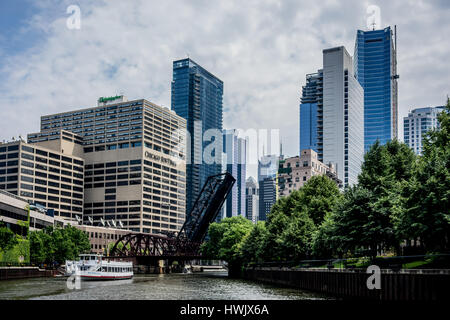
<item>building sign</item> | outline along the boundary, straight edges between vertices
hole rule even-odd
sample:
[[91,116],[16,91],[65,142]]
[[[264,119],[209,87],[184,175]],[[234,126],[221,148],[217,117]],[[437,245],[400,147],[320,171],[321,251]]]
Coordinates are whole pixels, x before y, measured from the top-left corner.
[[105,97],[101,97],[98,99],[98,103],[105,103],[119,99],[123,98],[123,96],[121,95],[119,96]]
[[147,151],[145,153],[145,157],[150,159],[158,161],[162,163],[169,164],[173,166],[176,166],[176,163],[170,159],[169,158],[165,158],[151,153]]

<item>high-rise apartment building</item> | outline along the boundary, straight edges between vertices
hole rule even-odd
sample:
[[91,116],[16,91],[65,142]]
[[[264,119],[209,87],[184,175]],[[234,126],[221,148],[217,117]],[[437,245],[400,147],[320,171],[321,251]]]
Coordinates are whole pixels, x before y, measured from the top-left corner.
[[381,30],[372,30],[368,31],[358,30],[356,39],[354,57],[354,73],[364,90],[364,147],[366,152],[377,139],[383,144],[390,140],[397,138],[398,130],[398,83],[396,49],[396,41],[394,41],[394,33],[390,26]]
[[301,150],[301,155],[280,160],[279,162],[278,181],[278,188],[280,197],[288,196],[293,190],[298,190],[306,184],[313,176],[324,175],[328,176],[331,179],[340,187],[342,183],[338,178],[335,169],[332,165],[328,166],[319,161],[317,153],[311,149]]
[[246,181],[246,218],[254,223],[258,222],[259,212],[259,187],[257,182],[253,177],[249,177]]
[[[187,121],[187,127],[190,137],[187,142],[187,197],[186,206],[188,215],[208,176],[219,174],[221,171],[221,166],[220,162],[222,158],[221,154],[214,154],[215,158],[218,159],[217,163],[211,164],[205,163],[202,158],[204,147],[210,143],[203,141],[203,133],[209,129],[216,129],[221,132],[223,118],[222,114],[223,110],[223,82],[215,76],[203,68],[192,60],[188,58],[173,62],[173,74],[171,100],[171,108],[178,115]],[[215,150],[218,153],[222,150]]]
[[417,108],[410,111],[407,117],[404,117],[404,141],[416,154],[421,155],[423,150],[422,142],[423,134],[430,130],[434,129],[439,127],[438,115],[446,108],[443,106],[439,106],[437,107]]
[[[63,171],[71,165],[73,172],[84,176],[72,176],[72,184],[81,189],[81,200],[83,200],[83,183],[84,185],[84,204],[75,207],[83,213],[83,219],[86,223],[90,216],[96,225],[103,219],[109,221],[121,221],[126,229],[137,232],[152,233],[164,233],[179,230],[185,221],[186,188],[185,157],[186,121],[168,109],[156,105],[143,99],[128,101],[122,96],[99,99],[97,107],[65,112],[41,117],[41,132],[28,135],[28,141],[36,146],[40,145],[51,146],[59,151],[60,161],[53,159],[48,150],[48,168],[43,172],[51,176],[51,160],[60,163],[60,176],[63,177]],[[76,171],[77,166],[68,163],[64,158],[70,148],[61,143],[55,144],[55,141],[71,142],[74,155],[80,156],[75,160],[85,162],[80,165],[82,171]],[[64,198],[61,189],[60,202]],[[71,186],[72,193],[76,190]]]
[[336,169],[338,176],[343,182],[345,187],[357,183],[357,177],[360,171],[364,155],[364,90],[356,79],[353,70],[353,59],[343,46],[334,48],[323,50],[323,135],[318,137],[323,145],[323,158],[322,162],[327,164],[331,163]]
[[230,173],[236,180],[236,182],[233,187],[224,204],[224,217],[230,217],[240,215],[245,216],[245,189],[246,167],[246,140],[238,137],[237,131],[233,129],[234,130],[223,130],[223,149],[226,172]]

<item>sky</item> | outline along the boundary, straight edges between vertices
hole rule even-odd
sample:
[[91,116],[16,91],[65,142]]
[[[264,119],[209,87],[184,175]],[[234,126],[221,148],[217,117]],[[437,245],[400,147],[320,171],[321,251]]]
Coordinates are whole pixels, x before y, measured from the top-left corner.
[[[166,1],[144,0],[131,1],[111,0],[39,0],[0,0],[0,141],[39,131],[40,115],[96,106],[97,97],[124,93],[130,100],[144,98],[159,105],[170,107],[170,88],[173,60],[190,57],[224,82],[224,129],[279,129],[285,156],[298,155],[299,135],[299,101],[306,74],[315,72],[322,67],[322,49],[344,45],[352,56],[357,29],[367,30],[368,6],[375,5],[380,8],[381,28],[397,25],[398,35],[399,111],[399,136],[403,139],[403,119],[411,108],[443,105],[450,92],[450,22],[450,0],[398,0],[394,1],[328,0],[322,1],[274,0],[222,1],[216,0]],[[69,28],[67,22],[74,14],[66,9],[73,4],[80,8],[80,29]],[[246,174],[256,176],[256,169],[251,167]]]

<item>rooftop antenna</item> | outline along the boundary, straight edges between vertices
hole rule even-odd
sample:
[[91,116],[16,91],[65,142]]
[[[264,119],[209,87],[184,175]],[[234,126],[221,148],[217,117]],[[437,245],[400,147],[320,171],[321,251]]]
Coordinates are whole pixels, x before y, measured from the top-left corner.
[[374,32],[376,24],[375,19],[372,24],[373,30]]

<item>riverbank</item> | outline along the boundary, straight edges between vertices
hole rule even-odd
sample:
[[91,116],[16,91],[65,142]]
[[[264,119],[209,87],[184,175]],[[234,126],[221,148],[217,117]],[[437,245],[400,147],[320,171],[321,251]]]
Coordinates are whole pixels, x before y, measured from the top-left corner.
[[380,289],[368,289],[367,280],[373,274],[367,274],[365,269],[333,269],[329,270],[316,268],[310,269],[268,268],[246,268],[243,272],[243,279],[279,285],[297,289],[308,290],[344,299],[357,299],[383,301],[444,301],[450,299],[450,270],[403,270],[396,272],[389,270],[381,270],[380,279]]
[[25,279],[30,278],[48,277],[52,277],[57,274],[57,270],[44,270],[37,267],[0,267],[0,281],[3,280]]

